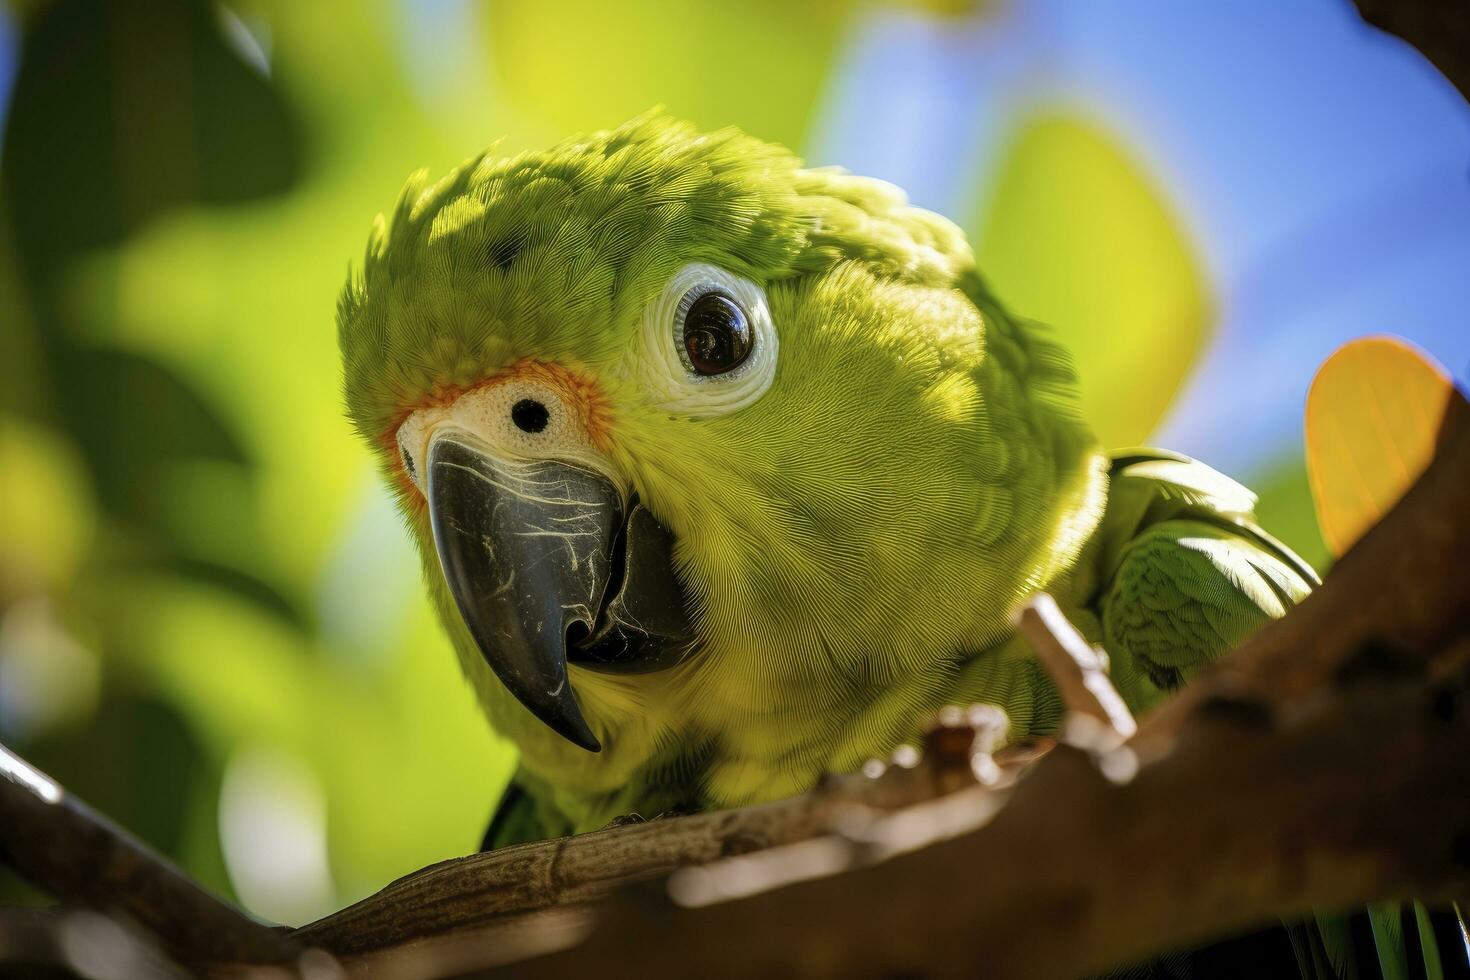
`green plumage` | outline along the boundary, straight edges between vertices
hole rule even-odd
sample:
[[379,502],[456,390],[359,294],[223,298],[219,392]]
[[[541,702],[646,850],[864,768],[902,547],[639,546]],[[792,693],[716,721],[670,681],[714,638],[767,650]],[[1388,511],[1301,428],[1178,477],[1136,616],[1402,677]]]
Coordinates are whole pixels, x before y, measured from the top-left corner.
[[[832,170],[805,170],[789,152],[730,130],[707,135],[655,114],[538,154],[472,160],[433,187],[414,177],[391,220],[376,223],[361,274],[346,286],[338,313],[349,411],[401,495],[437,606],[492,724],[522,751],[515,801],[497,818],[496,843],[595,828],[622,814],[736,805],[788,795],[913,739],[926,718],[947,703],[996,702],[1010,714],[1013,737],[1053,729],[1060,715],[1055,692],[1008,623],[1011,609],[1029,593],[1049,589],[1083,630],[1106,647],[1122,694],[1141,709],[1305,595],[1313,573],[1254,524],[1251,494],[1214,471],[1181,457],[1139,451],[1110,460],[1077,413],[1076,381],[1068,358],[1044,328],[1011,315],[984,287],[961,231],[941,217],[908,206],[896,187]],[[614,675],[571,669],[578,702],[605,749],[594,756],[554,735],[505,691],[470,638],[442,582],[424,510],[393,441],[407,414],[529,360],[567,370],[593,388],[606,420],[597,447],[609,478],[641,499],[676,536],[675,566],[690,595],[698,649],[680,665],[654,674]],[[674,411],[662,393],[671,382],[643,352],[645,319],[665,283],[688,262],[710,263],[762,287],[781,343],[773,382],[755,403],[721,415]]]

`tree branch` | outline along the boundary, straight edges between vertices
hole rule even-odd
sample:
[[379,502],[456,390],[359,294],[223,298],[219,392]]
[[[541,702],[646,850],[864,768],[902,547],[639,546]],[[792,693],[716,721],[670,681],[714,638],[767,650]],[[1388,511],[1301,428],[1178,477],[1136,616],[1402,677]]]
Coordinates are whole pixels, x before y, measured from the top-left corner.
[[295,944],[276,931],[253,920],[205,890],[131,835],[65,792],[58,784],[0,745],[0,858],[38,885],[68,904],[113,911],[158,935],[169,952],[184,963],[233,961],[254,962],[287,962],[298,952]]
[[[734,972],[760,972],[798,961],[804,971],[860,974],[926,971],[1026,976],[1073,975],[1269,920],[1391,897],[1447,898],[1470,891],[1470,741],[1466,699],[1470,578],[1458,570],[1470,546],[1470,436],[1457,415],[1440,454],[1419,483],[1310,598],[1145,720],[1134,740],[1054,752],[1025,774],[886,813],[857,791],[835,801],[814,794],[762,808],[602,832],[608,842],[634,831],[674,841],[688,828],[739,827],[759,812],[768,849],[675,874],[664,889],[638,890],[601,909],[589,940],[554,957],[515,964],[517,976],[585,969],[621,950],[638,949],[639,972],[652,976],[718,971],[723,949],[745,951]],[[358,906],[356,922],[336,917],[301,934],[344,951],[374,948],[349,937],[371,917],[392,921],[391,906],[408,897],[390,890]],[[544,946],[535,920],[502,921],[499,956]],[[1027,633],[1042,647],[1067,648],[1070,637],[1033,606]],[[1072,712],[1108,715],[1094,685],[1063,682]],[[464,860],[495,879],[514,870],[493,854]],[[888,798],[899,803],[941,783],[929,775]],[[1087,653],[1058,657],[1047,661],[1086,674]],[[955,737],[953,725],[930,736],[930,754]],[[652,872],[635,858],[619,866],[631,878]],[[470,932],[497,917],[455,917]],[[527,846],[521,857],[567,847],[566,843]],[[417,933],[418,941],[457,933],[451,929]],[[600,877],[593,892],[614,883],[617,874]],[[957,771],[952,747],[942,769]],[[865,791],[883,797],[881,778]]]
[[[667,897],[647,889],[602,908],[590,938],[562,953],[516,964],[508,977],[572,976],[635,950],[640,977],[755,975],[1069,977],[1134,961],[1246,927],[1383,898],[1451,899],[1470,888],[1470,716],[1465,662],[1470,646],[1463,643],[1445,656],[1457,665],[1451,678],[1361,676],[1285,716],[1225,698],[1204,700],[1179,726],[1171,751],[1129,779],[1109,778],[1096,759],[1068,746],[1049,754],[1007,795],[978,787],[931,804],[875,821],[865,837],[872,864],[856,846],[843,848],[808,881],[801,845],[717,865],[674,876]],[[771,872],[750,898],[752,873]]]
[[894,764],[874,764],[857,774],[831,776],[815,791],[765,805],[654,820],[575,836],[519,845],[442,862],[393,883],[371,897],[295,932],[297,940],[343,953],[360,953],[497,923],[508,916],[592,902],[629,883],[666,875],[676,869],[782,846],[827,833],[855,805],[886,811],[909,806],[975,783],[978,773],[997,785],[1005,783],[1037,754],[1036,743],[1027,743],[992,756],[989,750],[1003,733],[1004,715],[993,708],[949,712],[929,731],[925,751],[899,751]]
[[1365,22],[1401,39],[1424,55],[1459,91],[1463,97],[1470,98],[1470,7],[1461,2],[1446,2],[1395,0],[1355,0],[1355,6]]

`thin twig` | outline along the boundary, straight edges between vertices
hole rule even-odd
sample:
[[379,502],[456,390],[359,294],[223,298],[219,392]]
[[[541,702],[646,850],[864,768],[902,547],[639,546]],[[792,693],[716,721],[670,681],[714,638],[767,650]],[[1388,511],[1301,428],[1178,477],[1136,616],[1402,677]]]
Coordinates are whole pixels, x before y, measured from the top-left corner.
[[1107,654],[1090,644],[1067,618],[1050,595],[1044,593],[1034,597],[1023,606],[1016,617],[1017,628],[1027,640],[1058,690],[1068,712],[1096,720],[1118,744],[1134,735],[1137,729],[1135,719],[1109,679]]

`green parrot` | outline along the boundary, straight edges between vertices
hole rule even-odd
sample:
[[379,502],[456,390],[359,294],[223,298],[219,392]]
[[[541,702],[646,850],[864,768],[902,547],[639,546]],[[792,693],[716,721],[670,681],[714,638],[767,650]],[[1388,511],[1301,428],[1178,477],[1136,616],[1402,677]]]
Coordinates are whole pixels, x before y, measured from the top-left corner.
[[[471,159],[436,184],[412,176],[390,220],[377,216],[359,275],[350,275],[337,309],[348,412],[398,496],[440,616],[491,725],[519,748],[519,768],[488,829],[486,847],[597,829],[620,817],[728,807],[788,796],[894,750],[945,705],[988,702],[1006,710],[1012,738],[1055,730],[1062,714],[1057,692],[1011,624],[1017,603],[1043,589],[1108,657],[1115,687],[1140,712],[1303,598],[1318,581],[1312,569],[1257,524],[1251,492],[1201,463],[1156,449],[1106,453],[1078,412],[1078,382],[1067,354],[1043,326],[1011,314],[985,286],[963,233],[945,218],[911,206],[897,187],[830,168],[806,169],[791,152],[731,129],[707,134],[656,111],[539,153]],[[1303,973],[1341,976],[1368,926],[1326,916],[1290,935]],[[1383,905],[1370,923],[1388,977],[1406,960],[1402,911]]]
[[1138,711],[1307,594],[1313,571],[1255,523],[1251,493],[1203,464],[1156,450],[1106,454],[1078,412],[1078,384],[1067,354],[1043,327],[1010,314],[984,285],[962,231],[941,216],[910,206],[895,186],[832,169],[805,169],[789,151],[730,129],[708,134],[656,112],[539,153],[471,159],[435,185],[413,176],[390,219],[377,217],[360,274],[350,276],[337,310],[348,410],[395,491],[421,554],[428,588],[491,725],[520,749],[519,771],[491,835],[494,844],[595,829],[622,815],[735,806],[787,796],[895,749],[945,704],[987,702],[1005,708],[1015,737],[1054,730],[1062,710],[1055,690],[1010,622],[1017,603],[1044,589],[1109,656],[1114,684]]

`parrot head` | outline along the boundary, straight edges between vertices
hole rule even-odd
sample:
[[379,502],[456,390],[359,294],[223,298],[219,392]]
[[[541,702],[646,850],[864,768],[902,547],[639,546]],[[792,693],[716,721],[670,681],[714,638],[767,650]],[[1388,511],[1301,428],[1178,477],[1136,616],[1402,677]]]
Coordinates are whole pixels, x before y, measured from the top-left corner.
[[[1074,376],[1060,348],[987,295],[961,232],[944,218],[909,206],[894,186],[828,169],[805,169],[788,151],[730,129],[708,134],[658,113],[533,154],[470,160],[434,185],[412,177],[390,221],[378,216],[360,273],[350,276],[337,311],[348,411],[398,495],[445,626],[494,726],[518,744],[523,766],[586,791],[612,790],[655,759],[706,750],[736,736],[761,742],[785,772],[851,727],[877,724],[831,706],[868,703],[1005,632],[1010,604],[1063,571],[1098,521],[1103,490],[1102,457],[1076,412]],[[733,772],[728,798],[766,793]]]

